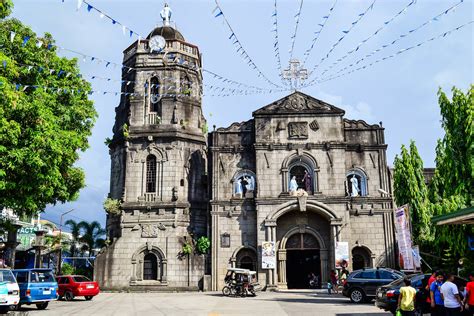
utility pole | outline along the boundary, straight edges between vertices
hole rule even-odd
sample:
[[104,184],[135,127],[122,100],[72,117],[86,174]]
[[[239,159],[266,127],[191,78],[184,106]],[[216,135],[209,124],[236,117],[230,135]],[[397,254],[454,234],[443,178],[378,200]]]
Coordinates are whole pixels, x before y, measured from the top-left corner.
[[57,267],[58,275],[61,275],[61,270],[62,252],[62,232],[63,216],[75,210],[73,209],[70,210],[61,214],[60,221],[60,225],[59,242],[60,246]]

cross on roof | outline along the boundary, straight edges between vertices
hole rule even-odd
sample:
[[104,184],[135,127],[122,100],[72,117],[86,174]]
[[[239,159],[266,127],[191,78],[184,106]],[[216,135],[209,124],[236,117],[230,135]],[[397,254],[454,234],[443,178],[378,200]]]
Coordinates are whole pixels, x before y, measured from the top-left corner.
[[290,86],[296,90],[297,90],[299,82],[302,81],[306,80],[308,77],[308,73],[307,69],[303,69],[300,65],[300,61],[296,59],[291,59],[289,62],[289,68],[283,70],[282,74],[283,78],[290,81]]

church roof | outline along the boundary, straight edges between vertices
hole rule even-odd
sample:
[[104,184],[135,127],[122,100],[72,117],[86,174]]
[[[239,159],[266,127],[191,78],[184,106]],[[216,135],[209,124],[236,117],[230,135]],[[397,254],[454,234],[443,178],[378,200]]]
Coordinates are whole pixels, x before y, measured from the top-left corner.
[[147,39],[150,39],[152,36],[159,35],[165,38],[165,40],[176,40],[185,41],[184,37],[183,36],[179,31],[172,27],[168,26],[164,26],[160,27],[156,27],[148,36]]
[[262,115],[295,114],[312,114],[335,115],[344,115],[345,111],[337,107],[303,93],[296,90],[295,92],[253,112],[253,115]]

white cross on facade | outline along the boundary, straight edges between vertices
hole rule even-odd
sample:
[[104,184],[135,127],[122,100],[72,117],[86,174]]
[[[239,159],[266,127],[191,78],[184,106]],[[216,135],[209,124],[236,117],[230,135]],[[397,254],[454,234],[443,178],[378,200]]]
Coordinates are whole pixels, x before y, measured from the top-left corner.
[[296,59],[291,59],[289,62],[289,68],[285,69],[282,73],[283,79],[289,80],[291,87],[297,90],[299,82],[302,81],[306,80],[308,77],[308,73],[307,69],[302,69],[300,66],[300,61]]

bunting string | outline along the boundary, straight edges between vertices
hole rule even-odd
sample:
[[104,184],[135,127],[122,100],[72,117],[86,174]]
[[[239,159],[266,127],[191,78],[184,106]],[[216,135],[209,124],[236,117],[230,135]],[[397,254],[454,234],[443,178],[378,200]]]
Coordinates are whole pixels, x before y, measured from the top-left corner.
[[294,32],[291,38],[291,46],[289,50],[290,60],[292,59],[293,55],[294,48],[297,32],[301,15],[302,8],[303,4],[303,0],[300,0],[300,3],[298,11],[296,15],[294,16],[295,20],[295,25]]
[[[450,12],[454,12],[456,8],[464,2],[464,0],[462,0],[457,3],[453,5],[439,14],[428,20],[416,27],[398,36],[392,41],[385,44],[372,51],[356,61],[348,65],[334,73],[334,74],[338,74],[347,70],[359,64],[365,60],[373,56],[379,52],[385,49],[394,45],[401,40],[407,37],[425,27],[432,24],[431,23],[439,21],[440,18],[444,17],[450,13]],[[308,83],[311,84],[313,81]]]
[[278,88],[282,87],[273,82],[260,70],[244,48],[242,44],[238,38],[235,32],[228,21],[222,9],[217,0],[215,0],[216,6],[213,12],[215,18],[222,18],[225,24],[231,33],[228,39],[232,41],[232,43],[237,49],[237,53],[241,56],[248,66],[255,70],[258,74],[258,78],[259,76],[269,84]]
[[353,22],[352,22],[350,28],[341,32],[344,34],[332,45],[330,49],[312,69],[309,74],[310,77],[320,65],[327,59],[328,59],[331,54],[334,50],[345,38],[352,30],[366,15],[370,10],[372,10],[374,5],[377,0],[373,0],[373,2],[367,8],[364,12],[359,14],[357,19]]
[[[105,18],[109,20],[112,24],[117,26],[121,28],[123,35],[128,35],[131,39],[134,35],[140,40],[142,39],[141,35],[134,31],[130,28],[116,19],[112,17],[103,11],[95,7],[87,1],[85,0],[77,0],[77,6],[76,10],[79,11],[83,5],[84,3],[86,9],[88,13],[94,12],[98,13],[100,18],[103,19]],[[64,0],[61,1],[64,3]]]
[[279,76],[283,84],[285,85],[289,84],[283,79],[282,70],[282,68],[280,54],[279,40],[278,33],[278,17],[277,4],[277,0],[275,0],[274,3],[274,11],[272,15],[273,21],[273,27],[272,31],[274,34],[274,55],[277,61],[278,73]]
[[410,7],[417,2],[415,1],[417,0],[411,0],[405,7],[388,20],[383,23],[376,31],[369,36],[363,40],[354,48],[338,59],[323,71],[319,77],[323,77],[324,75],[338,64],[344,60],[348,57],[353,53],[359,51],[360,48],[374,37],[394,20],[398,17],[407,12]]
[[304,55],[304,59],[302,65],[304,66],[306,63],[316,43],[319,38],[321,33],[330,17],[336,5],[338,0],[335,0],[333,4],[329,10],[328,14],[327,14],[321,18],[323,19],[322,23],[318,23],[319,29],[319,30],[315,32],[315,36],[312,40],[311,45],[305,52]]
[[304,87],[306,87],[320,83],[326,82],[338,78],[354,73],[354,72],[366,69],[386,60],[396,57],[401,54],[406,52],[424,45],[432,41],[443,38],[473,23],[474,23],[474,20],[473,20],[448,31],[445,32],[414,45],[401,49],[396,52],[392,54],[376,60],[371,63],[338,75],[334,75],[320,80],[315,83],[305,85]]

